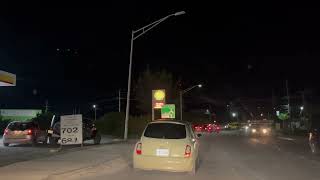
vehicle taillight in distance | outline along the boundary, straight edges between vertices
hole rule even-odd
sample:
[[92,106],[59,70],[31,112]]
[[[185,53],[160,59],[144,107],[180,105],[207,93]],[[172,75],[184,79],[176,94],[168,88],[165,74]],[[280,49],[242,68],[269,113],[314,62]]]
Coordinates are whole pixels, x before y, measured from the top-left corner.
[[183,156],[187,157],[187,158],[191,156],[191,146],[190,145],[186,145],[185,151],[185,155]]
[[142,153],[142,143],[138,143],[136,146],[136,153],[137,155],[141,155]]

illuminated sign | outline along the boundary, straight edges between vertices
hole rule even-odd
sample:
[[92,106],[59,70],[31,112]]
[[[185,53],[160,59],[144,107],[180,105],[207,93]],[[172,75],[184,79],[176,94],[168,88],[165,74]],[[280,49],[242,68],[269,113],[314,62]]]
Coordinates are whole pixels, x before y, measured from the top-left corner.
[[0,86],[15,86],[16,84],[16,76],[17,75],[13,74],[3,71],[0,70]]
[[152,105],[153,109],[161,109],[164,104],[165,104],[165,100],[166,94],[164,89],[159,89],[161,90],[153,90],[152,93]]
[[175,105],[173,104],[168,104],[164,105],[161,109],[161,118],[164,119],[174,119],[175,117]]

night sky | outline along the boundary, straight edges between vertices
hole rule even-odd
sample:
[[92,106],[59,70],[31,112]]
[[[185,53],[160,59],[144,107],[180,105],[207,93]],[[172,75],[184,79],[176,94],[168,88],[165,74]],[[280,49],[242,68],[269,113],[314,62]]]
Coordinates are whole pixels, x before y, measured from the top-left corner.
[[[153,70],[166,69],[177,77],[181,77],[185,87],[200,83],[204,84],[203,96],[210,98],[220,97],[226,99],[239,97],[270,98],[273,88],[275,93],[281,95],[285,92],[285,79],[289,80],[291,91],[293,92],[307,88],[319,88],[318,61],[320,53],[320,30],[319,21],[320,13],[319,9],[296,6],[290,4],[214,3],[166,3],[143,2],[135,3],[131,1],[119,3],[112,3],[108,1],[108,4],[58,4],[44,6],[27,4],[20,7],[10,5],[0,17],[0,69],[17,74],[17,87],[0,87],[1,106],[8,107],[42,107],[47,98],[52,106],[69,108],[81,104],[89,104],[102,99],[111,100],[115,98],[119,89],[126,89],[128,70],[131,31],[139,28],[169,14],[184,10],[187,14],[171,18],[134,42],[133,63],[133,80],[148,66]],[[116,107],[110,102],[110,110]]]

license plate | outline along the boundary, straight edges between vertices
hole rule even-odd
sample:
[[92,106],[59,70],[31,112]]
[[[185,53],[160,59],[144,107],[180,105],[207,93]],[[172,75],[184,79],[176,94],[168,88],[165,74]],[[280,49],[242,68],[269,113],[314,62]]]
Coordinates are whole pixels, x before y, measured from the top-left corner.
[[14,134],[17,135],[21,135],[23,133],[20,131],[14,131]]
[[156,151],[156,155],[159,156],[169,156],[169,150],[167,149],[157,149]]
[[49,135],[50,134],[53,134],[53,130],[48,130]]

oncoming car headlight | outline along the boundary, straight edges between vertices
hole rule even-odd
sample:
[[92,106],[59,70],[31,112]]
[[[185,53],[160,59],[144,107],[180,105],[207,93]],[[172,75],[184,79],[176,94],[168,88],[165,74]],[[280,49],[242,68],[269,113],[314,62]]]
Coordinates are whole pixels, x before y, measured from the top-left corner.
[[265,135],[268,131],[267,129],[262,129],[262,131]]

